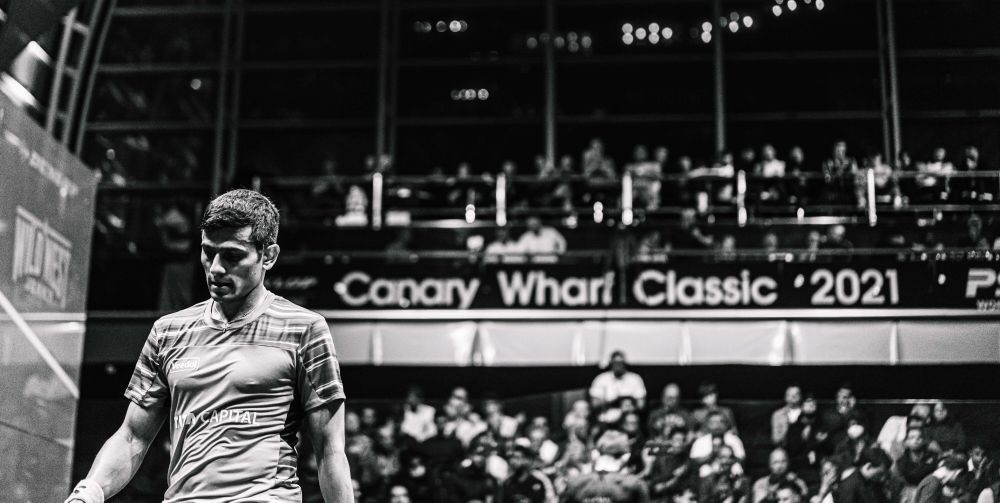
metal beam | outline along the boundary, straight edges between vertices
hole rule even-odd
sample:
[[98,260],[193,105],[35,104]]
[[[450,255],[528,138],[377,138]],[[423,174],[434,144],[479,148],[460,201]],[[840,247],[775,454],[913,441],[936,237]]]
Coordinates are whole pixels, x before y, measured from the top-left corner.
[[[83,88],[83,78],[75,78],[70,94],[67,109],[67,117],[66,124],[76,123],[75,140],[71,150],[78,155],[81,153],[82,145],[87,126],[88,115],[92,99],[97,71],[112,20],[109,12],[115,8],[118,0],[108,0],[108,13],[102,19],[101,15],[104,0],[95,0],[91,13],[90,23],[91,33],[85,37],[85,42],[77,65],[81,72],[86,68],[86,89]],[[99,21],[101,26],[98,36],[92,60],[90,58],[91,47],[94,47],[93,40],[93,31]],[[62,132],[61,142],[65,144],[69,143],[70,127],[65,127]],[[83,93],[83,101],[78,120],[75,115],[77,100]]]
[[893,154],[897,156],[902,149],[902,139],[900,121],[900,110],[898,86],[898,60],[896,52],[895,24],[894,15],[894,0],[885,0],[886,4],[886,35],[888,47],[889,79],[889,90],[893,136],[893,145],[894,149]]
[[[46,112],[45,129],[51,136],[55,137],[55,129],[61,98],[62,84],[66,74],[66,64],[73,33],[73,27],[76,22],[76,17],[78,12],[78,8],[73,8],[63,19],[63,30],[56,61]],[[68,128],[69,124],[64,123],[64,129]]]
[[224,177],[224,183],[228,186],[232,185],[236,175],[238,158],[238,146],[241,96],[243,75],[242,61],[243,55],[245,28],[245,5],[244,0],[237,0],[236,13],[235,53],[232,60],[233,82],[231,105],[227,126],[228,130],[227,161]]
[[727,145],[725,115],[725,98],[723,52],[723,28],[716,26],[716,22],[722,15],[722,0],[712,0],[712,17],[710,21],[713,26],[713,64],[715,147],[717,155],[725,151]]
[[379,44],[376,100],[376,130],[374,151],[377,170],[382,168],[381,163],[382,156],[387,152],[386,144],[387,124],[387,114],[389,59],[389,20],[390,0],[381,0],[379,14]]
[[556,102],[557,98],[556,87],[557,72],[555,55],[556,17],[555,0],[545,0],[545,32],[549,39],[544,46],[545,66],[545,77],[544,81],[545,89],[544,105],[545,109],[544,126],[545,156],[547,162],[554,166],[556,162]]
[[213,196],[221,193],[223,184],[224,168],[223,164],[224,158],[226,115],[226,107],[228,84],[229,69],[231,54],[232,19],[234,0],[226,0],[222,23],[222,43],[218,73],[218,86],[214,132],[215,138],[213,152],[213,160],[211,180]]

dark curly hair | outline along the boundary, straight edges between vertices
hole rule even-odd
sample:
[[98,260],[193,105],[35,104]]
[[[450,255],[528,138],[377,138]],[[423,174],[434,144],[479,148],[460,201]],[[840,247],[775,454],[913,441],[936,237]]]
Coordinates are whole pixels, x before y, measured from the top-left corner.
[[251,241],[259,251],[277,242],[279,226],[279,214],[277,208],[269,198],[255,191],[244,189],[235,189],[220,195],[212,200],[206,209],[200,226],[201,230],[213,230],[225,228],[238,228],[246,226],[251,226]]

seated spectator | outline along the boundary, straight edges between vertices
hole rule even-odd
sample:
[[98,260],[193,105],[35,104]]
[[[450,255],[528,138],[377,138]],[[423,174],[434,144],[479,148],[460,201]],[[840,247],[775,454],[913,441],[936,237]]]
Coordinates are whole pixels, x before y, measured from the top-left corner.
[[975,445],[969,450],[968,457],[969,458],[967,470],[971,477],[969,487],[971,495],[980,495],[985,489],[991,489],[991,485],[997,477],[997,463],[992,459],[987,457],[985,449],[980,445]]
[[820,252],[822,245],[822,236],[819,231],[812,229],[807,232],[805,246],[804,245],[805,250],[800,257],[799,260],[805,262],[815,262],[821,259]]
[[729,262],[737,260],[736,239],[732,234],[725,234],[720,241],[718,248],[715,253],[716,260],[722,262]]
[[846,230],[845,225],[837,224],[829,227],[828,226],[826,238],[823,244],[823,248],[831,250],[841,250],[846,251],[853,250],[853,243],[846,238]]
[[764,235],[762,239],[762,249],[765,253],[772,254],[777,253],[779,246],[779,239],[777,233],[771,231],[767,231]]
[[668,173],[669,178],[664,184],[663,189],[664,195],[663,200],[663,204],[667,206],[690,206],[693,202],[693,189],[688,185],[693,166],[692,158],[688,156],[682,156],[678,158],[675,170]]
[[513,442],[506,455],[510,465],[510,476],[500,485],[496,501],[500,503],[550,503],[556,500],[555,490],[548,476],[538,470],[534,469],[535,454],[528,439],[520,438]]
[[398,486],[406,489],[408,498],[414,503],[431,503],[436,500],[435,494],[440,488],[440,481],[435,479],[420,453],[412,451],[408,451],[401,456],[401,469],[392,482],[390,490],[390,497]]
[[410,503],[417,500],[411,500],[409,491],[407,487],[400,485],[394,485],[390,487],[388,495],[388,503]]
[[351,185],[348,190],[345,202],[345,213],[335,218],[336,226],[364,226],[368,224],[368,197],[364,190],[358,185]]
[[719,410],[712,410],[706,418],[703,431],[692,443],[690,454],[691,459],[697,463],[705,463],[713,460],[723,445],[731,450],[734,457],[739,460],[745,459],[746,453],[743,442],[728,426],[724,413]]
[[789,425],[797,421],[802,412],[802,395],[801,388],[796,385],[786,387],[784,398],[785,402],[784,406],[774,411],[771,416],[771,438],[774,446],[786,446],[786,438],[789,429]]
[[699,468],[699,501],[718,503],[749,503],[750,485],[747,479],[743,468],[730,446],[722,444],[711,459]]
[[591,140],[589,145],[582,155],[582,173],[588,184],[588,188],[582,195],[581,200],[583,204],[589,205],[599,202],[607,206],[615,203],[620,195],[620,187],[615,183],[618,177],[613,160],[606,156],[603,142],[596,138]]
[[446,501],[450,503],[465,503],[473,501],[488,502],[494,497],[498,486],[497,481],[488,473],[486,464],[489,453],[489,448],[483,445],[478,445],[471,450],[468,456],[459,463],[454,472],[447,475],[444,481],[446,497]]
[[779,484],[775,493],[775,503],[801,503],[803,496],[809,493],[806,491],[801,491],[801,488],[797,484],[789,482],[784,482]]
[[560,254],[566,252],[566,240],[559,231],[550,226],[544,226],[539,218],[534,216],[527,219],[527,229],[518,241],[518,245],[521,249],[521,253],[534,254]]
[[633,191],[634,198],[633,203],[635,208],[654,210],[660,207],[660,199],[662,168],[662,163],[650,159],[646,147],[642,145],[636,145],[633,156],[633,162],[626,167],[626,171],[632,175]]
[[400,472],[400,450],[396,444],[396,432],[394,426],[390,423],[379,427],[376,432],[374,446],[372,450],[373,455],[366,458],[366,462],[362,467],[362,476],[361,480],[363,492],[370,495],[379,495],[382,500],[388,492],[390,481]]
[[673,249],[678,250],[696,250],[710,248],[714,242],[714,237],[707,232],[702,230],[696,223],[696,210],[689,208],[685,208],[681,213],[681,220],[680,225],[676,232],[671,233],[670,240]]
[[785,200],[785,183],[783,179],[786,173],[786,163],[776,158],[776,149],[771,144],[766,144],[762,147],[761,160],[754,166],[752,174],[756,177],[775,180],[758,180],[755,184],[759,191],[755,196],[756,200],[766,203],[777,203]]
[[487,245],[484,251],[485,255],[500,255],[517,254],[522,253],[522,249],[520,243],[512,238],[508,227],[496,227],[494,240]]
[[911,199],[915,201],[918,200],[917,167],[914,163],[910,154],[906,151],[900,151],[897,157],[895,170],[899,177],[899,187],[905,204],[909,203]]
[[369,459],[373,454],[373,443],[371,438],[362,431],[360,417],[356,412],[350,410],[345,412],[345,450],[351,470],[352,478],[360,480],[362,477],[362,467],[371,464]]
[[464,456],[464,448],[460,440],[455,437],[453,428],[448,428],[449,418],[443,412],[434,417],[437,434],[421,443],[416,449],[425,461],[433,477],[437,478],[452,470],[454,465]]
[[784,437],[783,445],[789,458],[791,467],[807,478],[814,475],[820,461],[818,451],[821,440],[821,420],[815,398],[811,395],[806,395],[802,402],[801,413],[796,417],[792,414],[788,415],[789,420],[787,432]]
[[903,480],[904,484],[900,499],[901,503],[911,503],[917,487],[925,477],[937,469],[938,456],[927,448],[927,443],[923,436],[922,428],[910,428],[907,432],[904,444],[906,449],[893,466],[893,471]]
[[526,437],[530,442],[540,469],[546,470],[557,461],[559,452],[559,446],[550,437],[550,430],[546,422],[536,420],[545,418],[536,417],[532,424],[526,429]]
[[347,192],[342,181],[338,176],[336,159],[326,158],[322,163],[319,175],[314,180],[310,188],[310,200],[309,205],[314,208],[321,209],[326,209],[339,214],[343,209],[344,199]]
[[966,225],[967,233],[957,243],[958,247],[970,249],[987,250],[991,247],[989,240],[983,235],[982,230],[983,223],[981,218],[975,214],[971,214],[967,220]]
[[576,400],[572,405],[570,409],[565,416],[562,425],[567,432],[572,428],[589,423],[590,419],[590,404],[585,400]]
[[892,416],[887,419],[877,437],[878,445],[895,460],[902,456],[909,430],[914,428],[923,429],[929,421],[931,410],[931,405],[924,403],[918,403],[913,405],[907,416]]
[[794,484],[800,494],[804,494],[808,492],[807,484],[793,472],[789,471],[789,461],[786,451],[780,447],[771,451],[768,462],[769,474],[755,481],[752,487],[750,503],[757,503],[765,502],[770,503],[778,503],[777,491],[785,484]]
[[873,169],[875,186],[875,203],[880,204],[893,204],[896,197],[900,195],[899,189],[893,168],[888,164],[882,161],[882,155],[877,153],[869,157],[865,161],[865,167]]
[[865,415],[856,408],[856,399],[849,384],[844,384],[837,390],[835,408],[823,414],[820,439],[824,443],[826,453],[833,453],[848,437],[848,428],[853,425],[859,425],[863,427],[867,424]]
[[876,445],[875,441],[865,428],[859,421],[858,417],[852,417],[848,421],[846,436],[841,442],[835,446],[834,455],[851,462],[856,462],[859,458],[862,452],[871,447]]
[[722,414],[726,432],[727,431],[737,432],[737,428],[734,414],[730,408],[718,404],[718,390],[716,384],[706,381],[700,384],[699,390],[702,406],[695,410],[693,414],[696,424],[696,429],[702,432],[706,431],[708,417],[711,413],[718,412]]
[[689,431],[682,427],[674,427],[664,422],[663,427],[654,438],[646,442],[642,451],[645,469],[641,475],[648,483],[651,497],[655,499],[660,498],[684,488],[690,488],[695,486],[697,471],[692,465],[688,456],[686,439]]
[[951,498],[945,498],[945,487],[955,481],[965,468],[967,459],[960,455],[946,456],[934,471],[923,479],[916,488],[913,499],[913,503],[946,503],[952,501]]
[[877,503],[885,501],[883,481],[892,463],[888,455],[876,446],[864,451],[855,464],[844,469],[840,475],[840,480],[836,488],[832,491],[834,503]]
[[630,397],[634,399],[639,409],[644,408],[647,391],[642,376],[628,370],[625,355],[622,351],[616,350],[610,354],[609,369],[595,377],[589,388],[589,396],[595,409],[601,410],[623,397]]
[[918,175],[916,180],[920,193],[920,199],[924,202],[944,201],[948,199],[950,191],[949,185],[951,176],[955,171],[954,165],[947,160],[947,152],[943,147],[938,147],[933,150],[931,161],[918,165]]
[[643,235],[637,246],[637,255],[647,258],[652,258],[667,251],[667,248],[663,242],[662,233],[658,230],[652,230]]
[[562,451],[558,459],[552,466],[554,481],[563,484],[566,478],[581,473],[589,464],[593,445],[589,434],[590,424],[587,420],[579,421],[575,420],[564,423],[564,429],[566,433],[566,440],[561,447]]
[[467,449],[475,437],[489,428],[478,415],[473,412],[469,403],[467,391],[461,387],[457,387],[452,392],[443,409],[448,420],[445,429],[447,434],[453,434]]
[[793,146],[789,151],[788,158],[786,165],[786,174],[796,177],[787,183],[788,195],[788,203],[795,205],[803,205],[809,202],[817,199],[817,183],[808,177],[810,173],[805,164],[804,150],[799,146]]
[[680,405],[681,391],[679,386],[675,383],[669,383],[664,387],[661,397],[661,406],[651,411],[648,418],[648,431],[653,432],[663,432],[675,428],[680,428],[687,432],[694,431],[696,423],[692,415]]
[[400,425],[400,432],[410,437],[419,443],[424,441],[436,435],[437,431],[434,419],[436,411],[433,407],[424,403],[424,395],[422,389],[418,386],[411,386],[408,391],[404,405]]
[[608,430],[597,441],[593,464],[589,472],[569,478],[566,489],[560,500],[565,503],[588,503],[602,501],[626,501],[645,502],[649,500],[647,484],[638,477],[623,470],[630,455],[628,440],[625,434],[614,430]]
[[459,163],[454,177],[448,179],[448,184],[453,187],[446,196],[448,205],[454,207],[464,207],[469,204],[475,206],[482,204],[485,199],[482,192],[480,184],[480,180],[473,176],[471,165],[467,162]]
[[956,182],[960,187],[960,196],[963,201],[972,202],[978,201],[989,202],[994,201],[997,193],[995,185],[988,179],[984,176],[975,176],[980,174],[979,157],[980,157],[978,149],[974,146],[969,145],[965,147],[962,161],[958,168],[971,176]]
[[858,202],[851,199],[855,196],[856,179],[858,172],[858,166],[855,159],[847,155],[847,143],[841,140],[834,143],[833,156],[822,163],[822,170],[826,184],[826,188],[823,192],[825,202],[832,204],[849,204]]
[[931,450],[935,452],[944,454],[957,452],[962,454],[965,449],[966,438],[963,425],[951,415],[946,405],[940,401],[934,401],[931,420],[925,430],[925,434]]
[[518,421],[513,417],[504,414],[502,403],[496,395],[492,394],[488,394],[484,398],[482,405],[483,419],[493,434],[500,439],[507,440],[512,439],[516,436],[519,425]]

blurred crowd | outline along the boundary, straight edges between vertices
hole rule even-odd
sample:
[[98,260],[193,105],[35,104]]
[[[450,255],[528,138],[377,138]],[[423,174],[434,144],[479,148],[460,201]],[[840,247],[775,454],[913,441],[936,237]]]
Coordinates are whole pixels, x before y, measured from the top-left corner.
[[[718,387],[707,381],[699,386],[700,403],[692,410],[683,407],[680,386],[667,383],[656,403],[649,403],[643,377],[629,370],[624,353],[614,352],[607,370],[594,377],[585,398],[572,403],[560,424],[550,424],[548,417],[506,411],[499,397],[484,395],[476,408],[466,389],[457,386],[439,409],[427,403],[419,387],[411,387],[402,403],[391,411],[366,407],[346,412],[346,447],[358,502],[631,502],[654,501],[676,503],[991,503],[1000,495],[998,466],[981,446],[969,443],[962,425],[941,401],[915,403],[907,415],[889,417],[883,424],[875,424],[859,405],[849,384],[840,387],[830,408],[819,408],[816,397],[795,385],[787,387],[783,404],[770,415],[769,426],[741,421],[720,400]],[[741,431],[769,430],[765,465],[753,467]],[[308,452],[304,452],[301,472],[307,501],[320,501]],[[305,438],[299,448],[309,451]]]

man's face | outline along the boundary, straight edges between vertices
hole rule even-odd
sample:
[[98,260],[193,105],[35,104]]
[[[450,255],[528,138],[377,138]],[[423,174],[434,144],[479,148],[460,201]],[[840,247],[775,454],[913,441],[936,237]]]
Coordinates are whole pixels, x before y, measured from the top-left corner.
[[502,409],[500,402],[492,399],[487,399],[483,404],[483,412],[488,416],[501,413]]
[[345,429],[346,433],[357,433],[360,429],[360,418],[356,413],[352,412],[347,412],[345,415]]
[[834,147],[834,156],[839,159],[845,158],[847,151],[847,146],[845,142],[837,142]]
[[785,400],[786,404],[793,406],[800,405],[802,400],[801,391],[797,386],[792,386],[787,388],[785,394]]
[[941,148],[936,148],[933,152],[933,160],[936,162],[941,162],[945,160],[946,154],[945,149]]
[[278,245],[271,245],[260,252],[251,241],[251,226],[237,228],[226,228],[202,231],[201,261],[205,274],[210,295],[212,299],[221,304],[238,304],[251,292],[262,284],[265,272],[274,266],[278,254]]
[[904,443],[905,447],[911,450],[917,450],[921,449],[924,445],[924,441],[922,433],[920,430],[913,429],[908,431]]
[[843,408],[850,408],[853,404],[853,396],[851,390],[844,388],[837,391],[836,400],[838,407]]
[[672,407],[677,405],[679,401],[680,397],[680,392],[679,388],[675,385],[671,384],[672,385],[667,385],[664,389],[662,397],[663,405],[668,407]]
[[617,355],[612,358],[610,363],[611,369],[615,376],[619,376],[623,375],[626,371],[626,366],[625,359],[622,355]]
[[681,431],[676,431],[670,436],[669,443],[669,451],[675,454],[683,452],[686,445],[686,435]]
[[622,424],[622,428],[625,433],[630,434],[635,434],[639,432],[640,428],[640,423],[638,415],[634,413],[630,413],[625,416]]
[[934,405],[933,412],[934,419],[938,421],[944,421],[948,415],[948,411],[946,407],[940,401]]
[[527,227],[530,232],[538,232],[541,227],[541,220],[536,217],[532,217],[527,220]]
[[777,503],[799,503],[801,499],[799,495],[790,489],[786,488],[783,488],[777,491],[776,496]]
[[771,475],[784,475],[788,470],[788,459],[786,453],[779,450],[771,453],[769,460],[769,467]]
[[765,160],[775,160],[776,154],[774,147],[770,145],[765,145],[762,150],[762,155]]
[[529,468],[531,464],[531,460],[522,452],[520,450],[514,449],[508,457],[508,462],[512,471],[518,471]]
[[711,433],[716,435],[724,433],[727,430],[726,425],[721,414],[711,414],[706,421],[706,427],[707,431]]
[[790,152],[790,157],[793,161],[797,163],[801,163],[804,159],[804,153],[802,149],[798,147],[794,147]]

